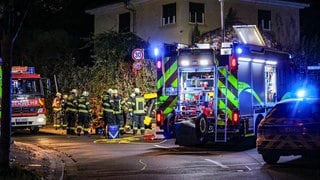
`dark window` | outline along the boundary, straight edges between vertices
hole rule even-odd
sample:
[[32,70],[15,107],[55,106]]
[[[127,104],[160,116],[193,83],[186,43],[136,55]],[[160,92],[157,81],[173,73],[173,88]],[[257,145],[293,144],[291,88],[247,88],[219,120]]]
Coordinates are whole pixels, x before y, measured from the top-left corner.
[[273,108],[267,116],[268,119],[269,117],[269,120],[273,120],[273,118],[306,118],[319,117],[320,111],[320,102],[318,101],[302,102],[304,101],[298,101],[296,102],[290,102],[278,104]]
[[264,30],[271,30],[271,13],[270,11],[262,10],[258,10],[258,22],[259,28],[263,29]]
[[169,4],[163,5],[162,25],[171,24],[175,24],[176,20],[176,3],[173,3]]
[[194,3],[190,2],[189,5],[189,22],[194,23],[203,24],[204,22],[204,4],[200,3]]
[[130,13],[128,12],[129,13],[124,13],[119,15],[119,32],[130,32]]

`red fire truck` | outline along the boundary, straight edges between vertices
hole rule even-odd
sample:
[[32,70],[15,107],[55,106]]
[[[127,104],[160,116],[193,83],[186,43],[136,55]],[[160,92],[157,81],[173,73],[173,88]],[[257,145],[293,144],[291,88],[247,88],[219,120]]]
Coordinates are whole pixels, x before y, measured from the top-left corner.
[[171,47],[171,52],[166,56],[157,62],[157,77],[158,97],[156,117],[157,126],[164,130],[164,136],[167,138],[175,137],[178,145],[190,145],[203,144],[209,141],[216,143],[231,143],[240,141],[256,135],[257,126],[269,109],[273,107],[290,86],[290,82],[288,78],[291,77],[289,67],[290,63],[289,54],[266,47],[265,43],[256,26],[250,25],[244,26],[233,26],[239,38],[238,42],[226,43],[218,50],[208,46],[204,48],[189,47],[185,48]]
[[12,100],[12,119],[11,117],[12,130],[19,129],[30,129],[31,134],[37,134],[40,127],[46,125],[46,111],[45,100],[44,80],[46,81],[45,84],[48,90],[49,88],[49,84],[47,79],[41,78],[40,74],[35,73],[35,67],[19,66],[12,66],[12,82],[11,86]]

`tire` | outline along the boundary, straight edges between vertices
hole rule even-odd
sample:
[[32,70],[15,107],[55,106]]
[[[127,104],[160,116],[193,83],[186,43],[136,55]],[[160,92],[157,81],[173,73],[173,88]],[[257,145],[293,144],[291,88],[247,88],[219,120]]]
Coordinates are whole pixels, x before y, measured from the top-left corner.
[[261,121],[263,118],[263,117],[264,116],[260,115],[256,118],[255,125],[255,138],[257,138],[257,134],[258,126]]
[[273,153],[264,153],[263,155],[262,153],[263,160],[268,164],[276,164],[280,158],[280,155]]
[[170,139],[175,137],[174,121],[174,116],[169,116],[165,119],[164,124],[164,128],[163,126],[164,131],[164,135],[166,139]]
[[30,133],[34,135],[37,135],[39,132],[39,127],[30,127]]
[[203,115],[201,115],[197,118],[195,126],[196,134],[196,135],[201,145],[202,144],[206,144],[208,139],[207,137],[208,131],[208,123],[206,117]]

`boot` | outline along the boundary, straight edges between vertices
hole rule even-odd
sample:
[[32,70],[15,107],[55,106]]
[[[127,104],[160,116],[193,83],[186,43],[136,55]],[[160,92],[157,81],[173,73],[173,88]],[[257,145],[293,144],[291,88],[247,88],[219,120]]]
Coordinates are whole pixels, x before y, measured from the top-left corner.
[[141,130],[141,135],[143,136],[145,134],[145,130]]
[[137,130],[133,130],[133,135],[135,136],[137,134]]

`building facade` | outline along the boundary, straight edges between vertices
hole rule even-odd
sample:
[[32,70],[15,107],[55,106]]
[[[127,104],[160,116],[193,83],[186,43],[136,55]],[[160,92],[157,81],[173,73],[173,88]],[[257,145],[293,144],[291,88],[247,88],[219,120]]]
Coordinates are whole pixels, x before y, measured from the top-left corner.
[[[200,33],[204,33],[221,27],[221,12],[223,12],[224,19],[232,8],[233,13],[229,14],[235,20],[248,24],[257,25],[261,31],[265,31],[274,35],[276,41],[280,42],[283,46],[290,47],[294,47],[300,42],[300,19],[299,10],[310,6],[304,3],[291,2],[280,0],[130,0],[125,3],[122,2],[110,4],[87,10],[86,12],[94,16],[94,33],[97,34],[110,30],[121,32],[133,32],[145,40],[152,44],[165,43],[172,43],[174,42],[186,44],[191,44],[192,40],[192,34],[197,23]],[[221,11],[221,1],[224,3]]]

